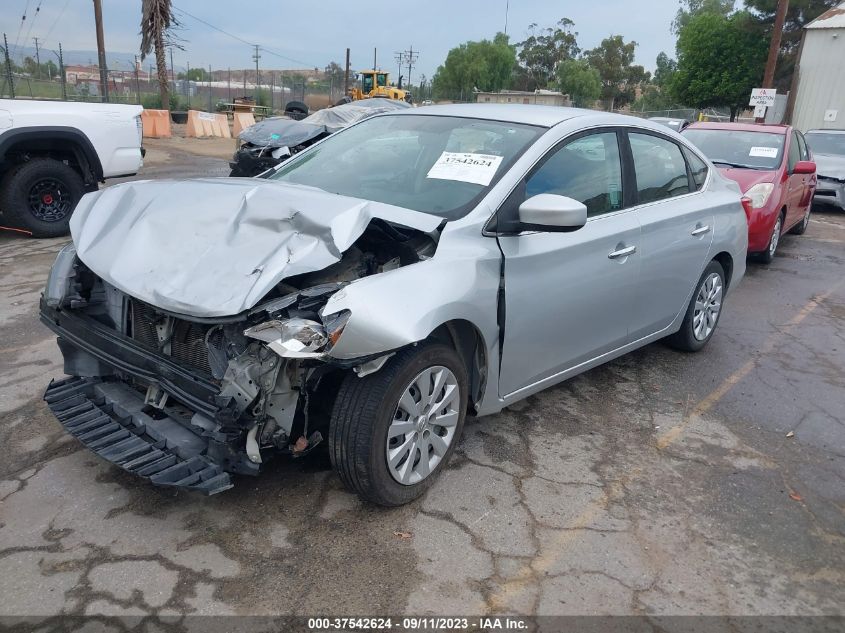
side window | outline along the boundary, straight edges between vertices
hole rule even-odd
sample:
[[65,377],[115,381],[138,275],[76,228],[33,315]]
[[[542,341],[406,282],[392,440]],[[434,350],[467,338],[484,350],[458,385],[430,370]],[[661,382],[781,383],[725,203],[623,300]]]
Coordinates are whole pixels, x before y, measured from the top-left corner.
[[637,182],[639,203],[653,202],[692,192],[688,177],[686,163],[680,148],[676,143],[658,136],[629,132],[629,136]]
[[788,169],[791,174],[796,164],[800,159],[800,149],[795,131],[793,131],[790,140],[788,156]]
[[696,190],[700,190],[703,186],[707,178],[708,168],[705,162],[692,152],[685,148],[684,149],[684,155],[686,156],[690,169],[695,187]]
[[804,137],[799,131],[796,134],[798,141],[800,153],[800,160],[805,161],[810,160],[809,150]]
[[552,151],[543,164],[526,180],[526,199],[542,193],[549,193],[570,197],[585,204],[591,217],[622,208],[622,171],[616,132],[603,132],[580,137]]

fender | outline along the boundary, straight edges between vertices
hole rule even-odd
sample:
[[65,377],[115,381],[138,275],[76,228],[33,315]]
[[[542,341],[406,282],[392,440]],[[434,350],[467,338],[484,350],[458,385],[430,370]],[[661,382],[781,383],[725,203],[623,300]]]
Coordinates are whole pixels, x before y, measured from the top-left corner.
[[0,134],[0,161],[5,160],[7,153],[16,145],[22,143],[35,145],[40,149],[52,149],[65,150],[70,149],[65,145],[70,143],[80,165],[87,168],[97,181],[103,181],[103,168],[99,157],[89,138],[82,132],[75,128],[64,126],[33,126],[11,129]]

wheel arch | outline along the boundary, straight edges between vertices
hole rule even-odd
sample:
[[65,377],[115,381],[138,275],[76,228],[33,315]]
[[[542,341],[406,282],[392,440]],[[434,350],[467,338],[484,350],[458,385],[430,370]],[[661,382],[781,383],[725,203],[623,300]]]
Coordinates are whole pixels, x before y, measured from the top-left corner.
[[470,395],[467,406],[474,411],[481,400],[485,391],[488,374],[488,364],[487,349],[483,335],[476,325],[466,319],[454,319],[443,323],[434,329],[425,340],[441,342],[454,348],[463,361],[467,373]]
[[725,283],[726,289],[730,287],[733,275],[734,265],[733,257],[727,251],[723,251],[714,256],[711,260],[718,262],[722,267],[725,274]]
[[87,186],[103,179],[103,168],[99,157],[90,139],[78,129],[64,126],[37,126],[10,130],[0,135],[0,162],[7,162],[8,157],[20,153],[33,153],[43,156],[72,158],[81,172]]

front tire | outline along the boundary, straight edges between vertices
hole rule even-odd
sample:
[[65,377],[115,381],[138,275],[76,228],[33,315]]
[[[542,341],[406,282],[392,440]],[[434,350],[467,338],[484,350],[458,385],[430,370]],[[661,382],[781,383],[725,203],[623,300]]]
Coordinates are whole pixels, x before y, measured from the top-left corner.
[[782,234],[784,216],[782,212],[776,220],[769,242],[765,251],[757,254],[757,259],[762,263],[767,265],[772,263]]
[[703,272],[689,303],[683,322],[679,331],[667,338],[667,342],[673,347],[680,350],[690,352],[696,352],[702,349],[712,337],[721,315],[725,288],[725,274],[721,264],[714,260],[710,262]]
[[85,191],[84,183],[80,175],[73,169],[61,161],[47,158],[38,158],[25,162],[8,172],[0,185],[0,207],[13,226],[30,232],[33,237],[46,238],[68,235],[69,230],[69,221],[74,209]]
[[343,381],[334,404],[328,442],[332,465],[345,485],[365,500],[384,506],[399,506],[419,497],[434,481],[450,458],[460,438],[465,418],[467,397],[467,374],[462,361],[453,348],[441,344],[425,344],[400,351],[378,372],[361,378],[351,372]]

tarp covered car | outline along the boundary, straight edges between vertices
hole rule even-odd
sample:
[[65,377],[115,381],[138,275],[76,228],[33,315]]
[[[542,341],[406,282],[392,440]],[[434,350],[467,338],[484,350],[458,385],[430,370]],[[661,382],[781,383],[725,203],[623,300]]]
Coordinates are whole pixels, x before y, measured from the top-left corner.
[[295,120],[285,117],[272,117],[259,122],[243,131],[238,137],[242,143],[233,157],[230,176],[237,177],[248,177],[255,176],[277,165],[296,153],[325,137],[358,121],[373,115],[411,107],[407,102],[384,99],[367,99],[348,103],[317,111],[301,120]]

